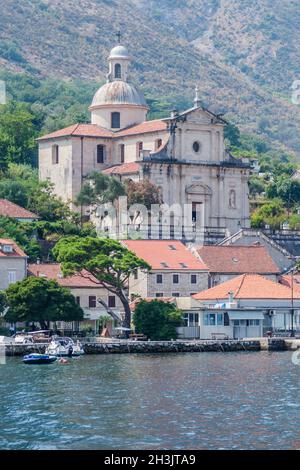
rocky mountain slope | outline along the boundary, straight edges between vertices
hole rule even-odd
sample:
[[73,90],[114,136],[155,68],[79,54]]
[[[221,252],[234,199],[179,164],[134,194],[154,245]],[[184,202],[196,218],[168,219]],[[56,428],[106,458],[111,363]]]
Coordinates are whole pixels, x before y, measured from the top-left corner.
[[24,71],[33,75],[63,79],[78,78],[103,82],[106,73],[108,52],[116,41],[116,32],[120,29],[123,33],[123,41],[135,55],[131,78],[158,99],[171,94],[177,94],[181,101],[192,104],[194,85],[199,84],[204,104],[218,112],[224,112],[245,130],[253,130],[267,137],[283,149],[296,152],[300,156],[300,109],[291,102],[291,86],[294,80],[300,79],[300,14],[297,0],[188,0],[184,2],[180,0],[80,0],[76,2],[69,0],[0,0],[0,66],[15,72]]

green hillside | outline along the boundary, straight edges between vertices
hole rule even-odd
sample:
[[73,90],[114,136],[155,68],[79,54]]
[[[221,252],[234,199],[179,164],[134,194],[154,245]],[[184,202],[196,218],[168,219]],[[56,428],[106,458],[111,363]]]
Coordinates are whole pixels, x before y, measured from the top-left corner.
[[[89,104],[95,89],[103,82],[107,69],[107,54],[116,41],[116,32],[120,29],[123,33],[123,41],[131,50],[134,56],[131,79],[139,84],[151,99],[171,105],[177,101],[180,107],[192,104],[194,86],[198,83],[202,95],[203,103],[218,112],[226,112],[228,117],[240,125],[243,130],[254,131],[270,140],[280,149],[300,154],[300,109],[291,103],[291,84],[300,77],[300,15],[297,2],[289,0],[260,0],[256,2],[249,0],[190,0],[186,2],[174,0],[82,0],[75,2],[68,0],[11,0],[1,3],[0,28],[0,68],[14,73],[25,72],[29,75],[44,80],[50,78],[60,81],[76,80],[82,91],[78,95],[79,103]],[[55,100],[56,96],[49,96],[49,100]]]

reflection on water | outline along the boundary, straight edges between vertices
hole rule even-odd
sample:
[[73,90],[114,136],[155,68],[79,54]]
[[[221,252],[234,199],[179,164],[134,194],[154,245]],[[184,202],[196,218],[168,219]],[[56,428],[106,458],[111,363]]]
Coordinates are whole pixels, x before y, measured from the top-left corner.
[[72,360],[71,365],[24,366],[19,358],[8,359],[6,366],[0,366],[0,449],[276,449],[294,449],[300,446],[300,414],[299,381],[300,367],[291,363],[291,353],[205,353],[157,355],[118,355],[88,356]]

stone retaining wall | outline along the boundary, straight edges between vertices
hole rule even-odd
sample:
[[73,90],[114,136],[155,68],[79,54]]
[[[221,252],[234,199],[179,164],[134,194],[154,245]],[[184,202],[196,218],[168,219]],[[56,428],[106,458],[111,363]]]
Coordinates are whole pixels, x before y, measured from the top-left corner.
[[[108,354],[149,353],[153,354],[158,353],[173,353],[196,352],[227,352],[250,351],[259,351],[263,350],[280,351],[287,349],[287,345],[284,339],[262,338],[263,339],[222,341],[221,340],[211,341],[174,341],[156,342],[152,341],[142,342],[135,341],[113,342],[102,342],[84,343],[84,349],[86,354]],[[11,356],[21,356],[32,353],[44,353],[46,348],[46,344],[40,344],[36,345],[13,345],[6,346],[6,355]]]

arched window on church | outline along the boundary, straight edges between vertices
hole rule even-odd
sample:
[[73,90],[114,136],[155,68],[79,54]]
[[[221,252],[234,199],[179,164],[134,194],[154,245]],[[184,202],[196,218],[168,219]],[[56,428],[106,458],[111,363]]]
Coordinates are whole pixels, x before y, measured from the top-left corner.
[[121,66],[118,62],[116,65],[115,63],[115,74],[114,74],[116,79],[120,79],[121,77]]
[[97,163],[103,164],[105,159],[105,146],[103,145],[97,145]]
[[120,113],[118,112],[114,112],[112,113],[111,114],[111,128],[119,129],[120,127]]

